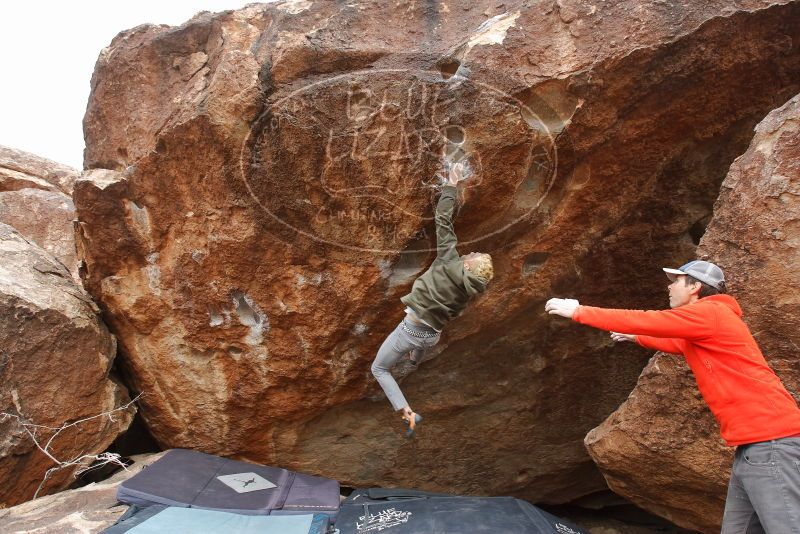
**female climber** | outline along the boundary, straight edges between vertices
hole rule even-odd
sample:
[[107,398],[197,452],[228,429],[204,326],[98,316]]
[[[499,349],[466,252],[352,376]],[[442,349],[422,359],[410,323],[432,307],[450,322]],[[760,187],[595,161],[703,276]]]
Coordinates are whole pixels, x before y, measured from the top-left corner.
[[462,312],[471,297],[484,291],[493,274],[492,258],[489,254],[472,252],[460,257],[456,249],[457,239],[452,222],[457,196],[457,185],[464,177],[464,163],[460,162],[451,165],[436,208],[435,219],[437,242],[437,256],[426,272],[416,279],[409,294],[400,299],[405,306],[405,317],[382,344],[371,367],[372,372],[396,411],[402,410],[402,417],[408,426],[406,436],[413,437],[416,426],[423,418],[412,410],[391,373],[392,368],[400,358],[409,353],[413,364],[419,363],[426,349],[435,345],[439,340],[443,327]]

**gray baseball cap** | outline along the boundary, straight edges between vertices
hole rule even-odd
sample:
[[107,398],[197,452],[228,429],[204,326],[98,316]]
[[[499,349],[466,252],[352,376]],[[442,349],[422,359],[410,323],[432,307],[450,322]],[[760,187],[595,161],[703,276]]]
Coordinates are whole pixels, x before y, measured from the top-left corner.
[[719,290],[720,284],[725,282],[723,271],[716,265],[710,262],[699,260],[695,260],[687,263],[677,269],[669,268],[662,268],[670,279],[674,281],[676,276],[681,275],[688,275]]

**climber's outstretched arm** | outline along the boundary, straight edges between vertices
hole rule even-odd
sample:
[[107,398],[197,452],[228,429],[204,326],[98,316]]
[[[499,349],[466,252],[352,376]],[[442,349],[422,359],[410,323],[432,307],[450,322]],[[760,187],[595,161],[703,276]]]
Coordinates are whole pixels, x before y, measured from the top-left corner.
[[450,261],[459,257],[456,247],[457,243],[457,238],[452,221],[457,200],[457,189],[456,185],[463,177],[463,164],[459,162],[450,167],[448,173],[448,180],[442,189],[441,195],[438,202],[436,210],[435,218],[437,241],[437,259],[444,261]]

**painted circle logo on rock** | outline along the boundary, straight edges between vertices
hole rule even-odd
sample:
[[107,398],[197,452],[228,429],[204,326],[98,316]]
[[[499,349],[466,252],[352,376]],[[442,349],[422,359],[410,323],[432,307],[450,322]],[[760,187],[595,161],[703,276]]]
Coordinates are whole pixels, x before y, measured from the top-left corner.
[[[239,171],[250,195],[266,215],[264,227],[288,239],[302,237],[343,249],[383,253],[424,250],[434,245],[432,219],[438,190],[445,182],[448,165],[464,161],[466,170],[461,190],[465,201],[484,212],[470,214],[469,233],[460,235],[460,245],[488,251],[501,234],[547,210],[545,202],[557,177],[559,149],[563,151],[564,139],[556,140],[568,119],[539,95],[523,91],[515,96],[457,75],[446,78],[438,71],[379,69],[351,72],[295,88],[282,89],[272,96],[250,131],[240,152]],[[516,180],[494,179],[499,173],[512,174]]]

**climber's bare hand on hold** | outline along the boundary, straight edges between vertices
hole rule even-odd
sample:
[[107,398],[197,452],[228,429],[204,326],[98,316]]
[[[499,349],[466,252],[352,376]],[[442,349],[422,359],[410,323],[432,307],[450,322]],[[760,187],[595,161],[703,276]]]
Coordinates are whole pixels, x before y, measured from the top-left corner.
[[448,175],[448,184],[454,186],[458,184],[458,182],[464,179],[464,163],[460,161],[452,164],[449,166]]

